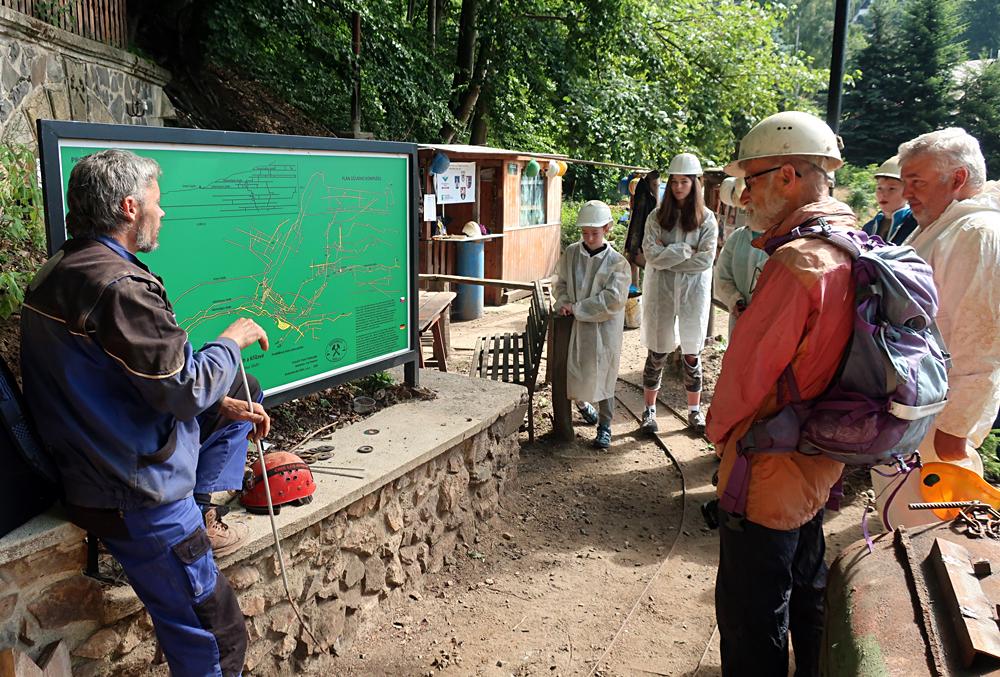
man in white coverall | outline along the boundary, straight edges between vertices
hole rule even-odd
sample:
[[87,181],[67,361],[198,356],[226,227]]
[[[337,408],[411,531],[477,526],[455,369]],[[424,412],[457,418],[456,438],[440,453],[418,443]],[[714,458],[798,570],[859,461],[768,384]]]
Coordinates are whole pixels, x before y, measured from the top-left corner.
[[[601,201],[591,200],[580,209],[577,222],[582,234],[582,240],[567,247],[557,265],[554,289],[556,310],[561,315],[574,317],[567,358],[567,395],[576,401],[580,413],[588,423],[598,424],[594,446],[605,449],[610,446],[615,387],[621,353],[625,309],[630,281],[630,268],[626,259],[612,248],[604,239],[613,224],[610,208]],[[597,410],[590,402],[598,402]]]
[[[906,241],[932,268],[939,295],[939,309],[936,321],[953,363],[949,375],[948,402],[919,448],[922,462],[949,461],[982,472],[982,462],[975,449],[982,444],[992,425],[1000,400],[1000,183],[986,181],[986,166],[978,141],[962,129],[950,128],[925,134],[899,146],[903,192],[919,225]],[[912,472],[905,478],[884,478],[872,473],[882,519],[893,526],[915,526],[936,519],[929,511],[908,511],[907,503],[922,500],[918,472]]]

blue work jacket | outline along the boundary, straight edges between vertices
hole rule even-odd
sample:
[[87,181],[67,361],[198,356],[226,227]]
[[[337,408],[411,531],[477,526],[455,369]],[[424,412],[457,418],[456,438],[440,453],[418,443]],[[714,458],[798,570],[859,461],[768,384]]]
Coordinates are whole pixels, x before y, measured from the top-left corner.
[[161,280],[114,239],[76,238],[70,240],[39,270],[25,297],[21,321],[22,336],[21,359],[25,398],[46,448],[58,466],[67,503],[77,506],[127,511],[168,503],[192,495],[199,452],[199,427],[195,417],[226,394],[238,371],[239,347],[230,339],[216,340],[194,352],[185,331],[178,326]]

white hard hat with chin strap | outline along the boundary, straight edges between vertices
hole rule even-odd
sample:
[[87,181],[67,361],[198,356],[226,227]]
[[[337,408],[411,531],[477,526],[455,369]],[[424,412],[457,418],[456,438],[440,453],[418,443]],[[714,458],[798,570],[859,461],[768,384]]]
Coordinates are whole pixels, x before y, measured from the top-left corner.
[[679,175],[700,176],[704,173],[698,157],[691,153],[680,153],[673,158],[670,163],[667,171],[669,175]]
[[582,206],[578,213],[577,222],[577,227],[602,227],[608,224],[613,220],[609,206],[604,202],[597,200],[590,200]]
[[810,161],[828,173],[843,166],[841,153],[842,141],[825,122],[813,115],[797,111],[787,111],[772,115],[761,121],[748,132],[741,142],[737,159],[726,165],[725,172],[732,176],[741,177],[747,175],[742,163],[755,159],[784,156],[810,156]]
[[720,200],[729,207],[740,207],[740,197],[744,188],[743,182],[736,177],[728,177],[723,180],[720,189]]

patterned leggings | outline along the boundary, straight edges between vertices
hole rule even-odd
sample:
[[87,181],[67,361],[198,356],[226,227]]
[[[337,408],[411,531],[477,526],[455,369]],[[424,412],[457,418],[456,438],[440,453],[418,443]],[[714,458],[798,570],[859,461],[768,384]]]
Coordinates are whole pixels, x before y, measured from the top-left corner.
[[[662,374],[668,353],[660,353],[649,350],[647,356],[643,372],[643,387],[648,390],[659,390],[661,386]],[[696,356],[696,360],[694,365],[689,364],[686,356],[681,360],[684,370],[684,385],[687,392],[700,392],[702,388],[702,368],[700,356]]]

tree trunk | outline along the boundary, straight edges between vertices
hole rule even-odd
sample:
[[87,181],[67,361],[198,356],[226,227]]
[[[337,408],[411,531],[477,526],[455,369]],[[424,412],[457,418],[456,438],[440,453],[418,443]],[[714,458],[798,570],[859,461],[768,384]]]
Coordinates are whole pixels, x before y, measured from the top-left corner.
[[477,34],[477,18],[479,7],[479,0],[463,0],[462,5],[458,33],[457,50],[452,90],[452,111],[456,111],[461,104],[459,98],[462,91],[473,77],[473,70],[475,66]]
[[446,122],[443,126],[441,132],[441,143],[452,143],[458,130],[468,125],[470,119],[475,110],[488,72],[491,59],[493,42],[491,34],[487,34],[480,41],[478,55],[475,61],[475,71],[462,94],[457,100],[453,102],[452,113],[455,120]]

